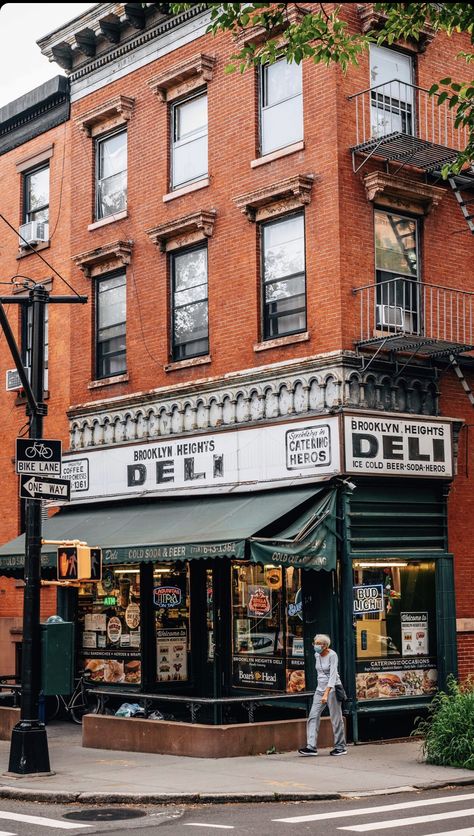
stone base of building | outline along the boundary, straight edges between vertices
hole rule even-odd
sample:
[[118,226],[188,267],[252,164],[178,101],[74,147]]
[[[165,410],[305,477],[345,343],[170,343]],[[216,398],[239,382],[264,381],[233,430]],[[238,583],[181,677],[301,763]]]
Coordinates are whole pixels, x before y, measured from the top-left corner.
[[20,709],[12,707],[0,707],[0,740],[10,740],[13,727],[20,721]]
[[[221,758],[264,754],[271,750],[282,752],[296,750],[306,744],[306,719],[297,719],[268,722],[257,722],[249,724],[209,725],[104,716],[91,714],[84,717],[82,740],[83,747],[208,758]],[[332,747],[334,743],[330,718],[322,718],[318,744],[320,748]]]

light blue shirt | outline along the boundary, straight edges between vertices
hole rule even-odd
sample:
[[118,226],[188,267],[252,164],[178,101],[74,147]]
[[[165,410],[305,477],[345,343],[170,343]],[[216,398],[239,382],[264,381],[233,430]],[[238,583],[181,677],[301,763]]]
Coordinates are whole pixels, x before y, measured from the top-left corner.
[[316,691],[323,694],[327,687],[334,689],[336,684],[342,684],[338,672],[338,656],[333,650],[329,649],[329,652],[325,656],[315,653],[315,661],[317,677],[317,686]]

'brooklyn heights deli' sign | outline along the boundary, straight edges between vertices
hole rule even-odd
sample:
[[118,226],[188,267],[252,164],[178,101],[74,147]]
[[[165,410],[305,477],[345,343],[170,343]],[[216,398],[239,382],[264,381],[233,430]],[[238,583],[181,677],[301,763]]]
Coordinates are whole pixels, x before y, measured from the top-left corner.
[[408,417],[362,415],[344,416],[345,467],[348,473],[372,475],[453,477],[452,458],[451,424],[447,421],[419,419]]

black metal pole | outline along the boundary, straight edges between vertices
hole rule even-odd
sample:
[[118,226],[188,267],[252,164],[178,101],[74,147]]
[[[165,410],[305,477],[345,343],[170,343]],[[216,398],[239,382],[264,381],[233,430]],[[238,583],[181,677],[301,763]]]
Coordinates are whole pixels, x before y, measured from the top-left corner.
[[[41,500],[27,499],[26,504],[25,564],[25,581],[23,623],[21,719],[12,732],[9,766],[9,773],[24,775],[51,773],[47,737],[45,725],[39,719],[38,703],[41,684],[40,588],[41,544],[42,529]],[[47,413],[44,401],[44,356],[45,310],[49,295],[42,285],[37,285],[30,293],[32,317],[31,388],[38,407],[30,415],[30,425],[29,438],[40,439],[43,434],[43,416]]]

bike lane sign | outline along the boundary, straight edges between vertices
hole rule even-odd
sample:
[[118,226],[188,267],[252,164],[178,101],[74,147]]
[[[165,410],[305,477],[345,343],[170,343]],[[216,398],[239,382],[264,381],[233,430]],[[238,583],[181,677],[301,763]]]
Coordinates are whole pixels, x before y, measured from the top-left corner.
[[61,461],[62,443],[60,440],[42,439],[24,439],[16,438],[16,474],[26,474],[57,476],[61,476]]

